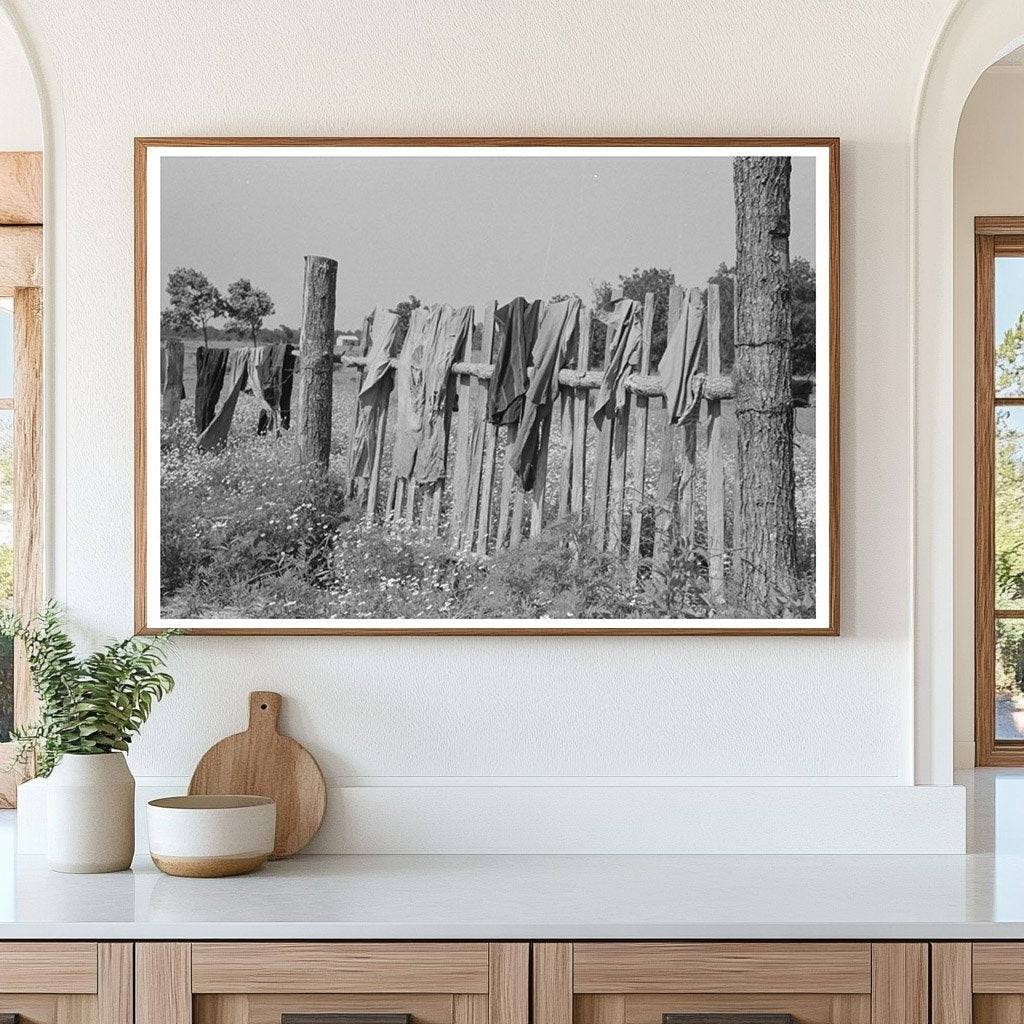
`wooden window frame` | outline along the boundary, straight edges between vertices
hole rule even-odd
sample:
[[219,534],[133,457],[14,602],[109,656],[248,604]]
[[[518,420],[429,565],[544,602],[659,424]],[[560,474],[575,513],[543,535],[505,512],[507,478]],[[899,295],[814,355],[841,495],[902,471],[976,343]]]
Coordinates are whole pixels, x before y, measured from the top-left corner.
[[[42,153],[0,152],[0,297],[14,298],[14,396],[0,396],[0,408],[15,409],[13,506],[14,510],[14,609],[24,618],[38,611],[42,602],[43,567],[42,546],[42,427],[43,405],[42,265],[43,249],[42,204]],[[37,706],[23,649],[17,645],[14,662],[14,725],[24,725],[36,718]],[[32,765],[12,767],[15,750],[12,743],[0,743],[0,807],[15,807],[17,786],[32,774]]]

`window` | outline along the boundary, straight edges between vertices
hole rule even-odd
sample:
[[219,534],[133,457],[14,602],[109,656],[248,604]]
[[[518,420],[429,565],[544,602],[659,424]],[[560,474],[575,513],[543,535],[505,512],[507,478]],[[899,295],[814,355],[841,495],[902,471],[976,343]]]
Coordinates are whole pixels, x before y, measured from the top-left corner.
[[976,222],[976,409],[975,432],[976,589],[975,602],[976,708],[976,761],[978,765],[1024,765],[1024,218],[978,218]]
[[[0,157],[0,606],[13,607],[23,618],[34,614],[40,607],[42,591],[41,520],[42,314],[42,155],[35,152],[1,152]],[[24,769],[11,770],[14,751],[9,741],[11,727],[34,719],[35,705],[23,651],[0,637],[0,807],[14,805],[17,784],[27,773]]]

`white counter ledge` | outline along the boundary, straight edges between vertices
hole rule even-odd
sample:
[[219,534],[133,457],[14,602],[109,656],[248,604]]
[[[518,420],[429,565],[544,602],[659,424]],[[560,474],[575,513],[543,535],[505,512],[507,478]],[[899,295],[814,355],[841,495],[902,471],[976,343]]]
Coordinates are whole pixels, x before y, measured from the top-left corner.
[[10,859],[0,881],[0,939],[494,939],[966,939],[1024,938],[1024,856],[975,855],[874,857],[534,856],[393,856],[303,857],[271,864],[259,873],[234,879],[190,880],[167,877],[139,858],[134,871],[95,877],[49,873],[41,857]]

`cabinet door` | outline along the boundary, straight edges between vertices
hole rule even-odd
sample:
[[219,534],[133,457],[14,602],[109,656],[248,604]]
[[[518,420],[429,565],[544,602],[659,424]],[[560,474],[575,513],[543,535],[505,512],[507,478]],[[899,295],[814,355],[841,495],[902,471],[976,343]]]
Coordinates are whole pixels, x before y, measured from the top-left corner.
[[0,1018],[25,1024],[132,1024],[132,944],[126,943],[61,942],[0,942]]
[[928,1024],[928,953],[926,944],[817,943],[609,942],[605,943],[539,943],[533,948],[533,996],[534,1024]]
[[529,946],[524,943],[452,943],[430,942],[379,943],[259,942],[212,942],[208,943],[139,943],[136,948],[136,1024],[529,1024]]
[[1024,1020],[1024,942],[977,942],[973,943],[932,943],[932,1024],[1007,1024]]

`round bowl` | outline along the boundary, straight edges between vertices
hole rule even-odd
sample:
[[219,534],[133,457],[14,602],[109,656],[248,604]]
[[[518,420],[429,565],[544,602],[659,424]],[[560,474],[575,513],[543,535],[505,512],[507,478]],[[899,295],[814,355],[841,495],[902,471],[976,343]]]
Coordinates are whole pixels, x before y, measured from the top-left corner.
[[155,799],[149,802],[147,812],[150,852],[154,864],[164,873],[185,877],[221,877],[248,873],[260,867],[270,856],[274,846],[276,821],[276,804],[271,798],[244,795],[198,795]]

